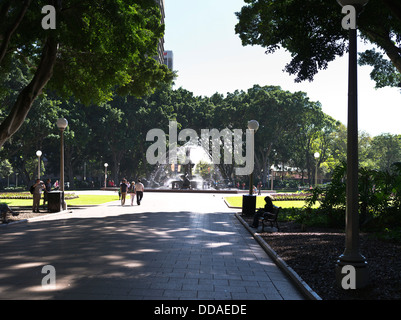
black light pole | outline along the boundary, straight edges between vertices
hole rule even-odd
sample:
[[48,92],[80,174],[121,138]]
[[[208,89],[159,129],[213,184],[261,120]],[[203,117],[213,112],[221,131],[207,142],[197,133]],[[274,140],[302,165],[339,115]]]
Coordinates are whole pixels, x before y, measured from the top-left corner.
[[40,179],[40,169],[41,165],[40,158],[42,154],[42,151],[38,150],[36,153],[36,154],[38,158],[38,172],[37,179]]
[[[252,172],[250,172],[249,177],[249,194],[247,195],[243,195],[242,214],[247,215],[254,215],[256,206],[256,196],[253,195],[253,172],[254,170],[252,169]],[[259,127],[259,123],[255,120],[252,120],[248,121],[248,128],[251,132],[252,136],[252,140],[254,143],[254,139],[255,133]],[[250,160],[252,163],[252,167],[253,169],[254,167],[254,144],[251,149],[251,155]]]
[[60,185],[60,190],[62,193],[61,197],[61,201],[62,209],[66,210],[67,207],[64,196],[64,131],[67,126],[68,126],[68,122],[65,118],[61,118],[57,120],[57,126],[60,131]]
[[[358,177],[358,110],[357,87],[357,28],[356,24],[358,15],[369,0],[337,0],[338,3],[345,8],[345,6],[352,6],[353,12],[350,13],[350,20],[355,19],[355,21],[350,21],[349,34],[349,68],[348,91],[348,116],[347,139],[347,173],[346,196],[346,210],[345,251],[339,258],[336,267],[337,283],[345,289],[356,289],[365,287],[368,282],[368,272],[366,259],[361,254],[359,250],[359,212]],[[353,282],[354,286],[345,288],[343,280],[345,276],[349,277],[347,281]]]
[[107,171],[108,163],[104,163],[105,170],[104,179],[104,188],[106,191],[107,183]]
[[[250,120],[248,123],[248,129],[252,131],[253,137],[253,142],[254,140],[254,136],[259,127],[259,123],[255,120]],[[252,170],[252,171],[249,176],[249,195],[252,196],[253,194],[253,178],[254,170]],[[252,152],[251,160],[253,163],[253,167],[254,169],[254,147],[253,145]]]

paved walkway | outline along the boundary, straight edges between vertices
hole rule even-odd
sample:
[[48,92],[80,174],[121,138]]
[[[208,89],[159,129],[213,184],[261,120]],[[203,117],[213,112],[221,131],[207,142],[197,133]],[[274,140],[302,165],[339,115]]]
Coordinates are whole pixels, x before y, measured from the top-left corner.
[[[189,299],[286,300],[303,299],[303,297],[245,229],[234,215],[235,211],[226,207],[222,200],[223,194],[202,194],[145,193],[142,205],[121,207],[117,201],[105,205],[49,215],[42,219],[0,227],[0,299],[160,299]],[[41,285],[43,278],[49,276],[41,269],[46,265],[54,266],[56,274],[56,289]]]

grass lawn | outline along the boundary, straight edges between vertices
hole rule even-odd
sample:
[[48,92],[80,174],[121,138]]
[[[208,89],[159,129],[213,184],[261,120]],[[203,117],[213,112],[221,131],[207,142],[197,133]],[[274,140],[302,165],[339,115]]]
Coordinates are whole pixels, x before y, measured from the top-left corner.
[[[304,207],[305,203],[305,201],[298,200],[288,201],[274,201],[273,199],[273,204],[280,207],[285,208],[300,208]],[[241,208],[242,208],[242,196],[230,196],[224,198],[230,207]],[[256,208],[260,208],[264,207],[265,203],[264,198],[266,196],[257,196],[256,203]],[[317,203],[313,208],[318,207]]]
[[[67,206],[72,206],[93,205],[97,205],[113,201],[119,200],[117,195],[80,195],[79,198],[68,200],[66,200]],[[0,199],[0,202],[8,204],[11,207],[16,206],[20,207],[25,206],[32,206],[33,199]],[[43,201],[43,197],[40,202],[42,206]]]

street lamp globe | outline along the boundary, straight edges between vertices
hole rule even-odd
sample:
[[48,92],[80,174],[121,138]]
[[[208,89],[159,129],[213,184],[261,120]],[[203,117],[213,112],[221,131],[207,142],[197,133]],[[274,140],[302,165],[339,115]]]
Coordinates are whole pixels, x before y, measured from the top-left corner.
[[314,156],[316,159],[320,157],[320,156],[319,152],[315,152],[314,155]]
[[337,0],[338,3],[342,6],[350,5],[357,6],[362,6],[362,7],[366,5],[367,4],[369,0]]
[[108,163],[106,163],[103,165],[107,168],[108,167]]
[[68,125],[68,121],[64,118],[59,118],[57,121],[57,126],[60,130],[64,130]]
[[39,157],[43,154],[42,153],[39,149],[36,153],[36,156]]
[[248,121],[248,129],[252,130],[256,130],[254,131],[258,130],[259,126],[259,123],[255,120],[252,120]]

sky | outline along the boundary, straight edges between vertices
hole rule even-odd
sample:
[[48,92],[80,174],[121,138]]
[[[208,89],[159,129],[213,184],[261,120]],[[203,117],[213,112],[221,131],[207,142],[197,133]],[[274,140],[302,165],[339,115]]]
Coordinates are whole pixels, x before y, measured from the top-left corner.
[[[178,72],[178,77],[175,81],[174,89],[181,87],[194,93],[195,96],[210,96],[217,92],[224,95],[239,90],[245,91],[257,84],[261,86],[274,85],[291,92],[304,91],[312,101],[319,101],[325,113],[347,125],[348,70],[348,54],[329,63],[328,69],[320,71],[311,82],[294,83],[295,78],[282,70],[290,60],[290,54],[283,50],[267,55],[264,48],[257,46],[242,46],[241,41],[234,29],[238,21],[235,12],[239,12],[245,4],[243,0],[165,0],[165,50],[172,50],[174,57],[174,70]],[[358,129],[374,136],[384,133],[401,134],[401,90],[397,88],[374,89],[375,84],[370,78],[371,66],[358,67]],[[360,43],[358,48],[360,52],[366,48],[366,44]]]

